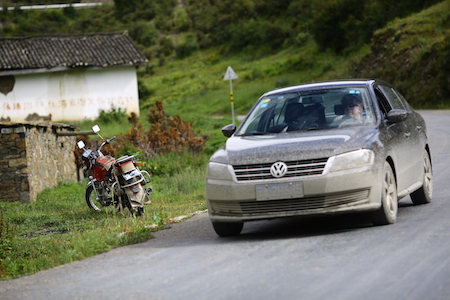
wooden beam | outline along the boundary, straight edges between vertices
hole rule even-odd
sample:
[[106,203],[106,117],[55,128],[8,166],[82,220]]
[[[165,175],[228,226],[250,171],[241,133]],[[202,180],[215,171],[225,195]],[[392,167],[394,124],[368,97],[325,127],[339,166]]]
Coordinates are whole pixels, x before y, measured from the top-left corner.
[[92,131],[68,131],[66,132],[57,132],[56,135],[59,136],[74,136],[91,135],[95,135],[96,133]]

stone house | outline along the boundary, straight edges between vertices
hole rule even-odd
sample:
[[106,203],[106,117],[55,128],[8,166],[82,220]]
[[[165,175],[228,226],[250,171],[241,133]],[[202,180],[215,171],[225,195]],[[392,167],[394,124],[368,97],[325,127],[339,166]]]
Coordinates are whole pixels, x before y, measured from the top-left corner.
[[43,123],[12,123],[0,122],[0,202],[5,201],[18,201],[25,203],[36,200],[37,194],[47,187],[52,187],[56,185],[60,182],[77,181],[77,169],[74,159],[74,155],[73,151],[76,143],[75,129],[73,126],[64,124],[47,122]]
[[139,104],[136,66],[145,65],[148,61],[135,45],[126,32],[109,33],[82,34],[72,35],[51,35],[5,38],[0,38],[0,121],[23,122],[39,120],[72,121],[96,118],[101,110],[108,111],[113,108],[125,110],[129,114],[133,112],[139,115]]

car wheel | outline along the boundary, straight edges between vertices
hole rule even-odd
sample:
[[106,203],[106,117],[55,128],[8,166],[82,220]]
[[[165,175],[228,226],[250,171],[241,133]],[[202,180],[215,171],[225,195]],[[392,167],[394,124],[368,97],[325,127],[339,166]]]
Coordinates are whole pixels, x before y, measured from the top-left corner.
[[414,192],[410,195],[412,201],[415,205],[424,204],[431,202],[432,198],[433,187],[432,176],[432,167],[430,158],[428,154],[429,153],[425,151],[424,156],[424,174],[423,183],[422,187]]
[[213,227],[215,231],[219,236],[224,237],[230,236],[239,235],[242,230],[243,226],[243,222],[212,222]]
[[384,173],[382,187],[381,202],[381,206],[378,210],[373,213],[373,223],[376,225],[386,225],[395,223],[397,217],[398,205],[396,182],[394,174],[392,168],[388,162],[385,162],[384,169]]

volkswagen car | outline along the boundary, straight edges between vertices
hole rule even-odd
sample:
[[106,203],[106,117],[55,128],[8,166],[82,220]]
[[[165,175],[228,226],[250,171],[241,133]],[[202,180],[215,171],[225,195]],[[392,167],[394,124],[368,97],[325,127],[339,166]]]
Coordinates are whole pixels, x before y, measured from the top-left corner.
[[425,122],[421,115],[414,111],[402,95],[390,84],[380,80],[357,80],[332,81],[299,85],[270,91],[261,95],[238,128],[232,124],[222,128],[223,134],[228,138],[225,145],[213,154],[208,164],[206,176],[206,199],[209,216],[215,231],[220,236],[240,235],[245,222],[264,219],[299,216],[306,216],[355,212],[367,212],[373,225],[386,225],[396,222],[399,199],[409,195],[414,204],[428,204],[432,198],[432,163]]

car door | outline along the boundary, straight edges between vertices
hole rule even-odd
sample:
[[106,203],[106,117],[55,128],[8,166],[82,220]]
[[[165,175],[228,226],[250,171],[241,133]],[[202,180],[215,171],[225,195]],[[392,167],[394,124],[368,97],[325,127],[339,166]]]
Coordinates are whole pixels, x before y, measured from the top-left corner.
[[421,180],[421,174],[423,149],[421,139],[417,127],[416,120],[409,105],[400,97],[398,91],[389,86],[379,85],[377,89],[378,94],[387,110],[386,114],[392,109],[400,109],[408,112],[408,117],[403,121],[392,124],[387,124],[387,130],[392,137],[390,143],[390,147],[394,161],[397,177],[398,192],[402,194],[407,188]]

